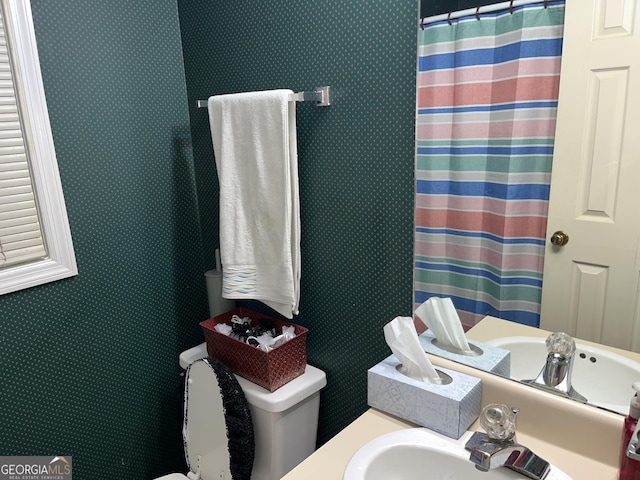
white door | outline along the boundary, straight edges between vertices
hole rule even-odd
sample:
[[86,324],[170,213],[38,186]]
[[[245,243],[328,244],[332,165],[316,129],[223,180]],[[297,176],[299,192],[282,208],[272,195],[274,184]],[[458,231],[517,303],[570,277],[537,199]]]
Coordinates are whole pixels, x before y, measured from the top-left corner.
[[[640,351],[639,261],[640,217],[640,16],[637,0],[567,0],[560,91],[544,269],[541,320],[541,328],[553,331],[564,331],[576,337],[626,349]],[[553,246],[549,240],[555,231],[565,231],[570,240],[563,246]]]

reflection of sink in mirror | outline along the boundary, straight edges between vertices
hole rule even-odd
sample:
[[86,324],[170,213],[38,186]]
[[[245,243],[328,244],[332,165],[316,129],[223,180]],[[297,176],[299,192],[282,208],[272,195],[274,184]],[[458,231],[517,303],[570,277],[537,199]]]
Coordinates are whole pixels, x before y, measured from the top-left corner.
[[[629,410],[629,402],[634,392],[631,386],[633,382],[640,381],[640,364],[632,360],[612,352],[587,345],[581,344],[576,340],[576,350],[573,361],[572,384],[576,391],[587,398],[589,404],[599,406],[626,415]],[[511,378],[523,380],[536,378],[546,361],[547,351],[544,338],[521,336],[513,336],[489,340],[485,342],[511,351]]]
[[[525,480],[525,477],[507,468],[499,468],[484,472],[478,471],[469,459],[469,453],[463,447],[473,432],[467,432],[458,440],[451,439],[424,428],[412,428],[398,431],[383,435],[366,444],[357,451],[348,463],[342,480],[436,479],[461,480]],[[552,466],[545,480],[571,480],[571,478],[559,469]]]

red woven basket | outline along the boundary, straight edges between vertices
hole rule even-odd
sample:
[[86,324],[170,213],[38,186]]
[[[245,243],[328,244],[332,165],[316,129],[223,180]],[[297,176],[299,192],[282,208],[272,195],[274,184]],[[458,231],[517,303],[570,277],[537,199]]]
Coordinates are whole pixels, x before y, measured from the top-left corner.
[[[232,372],[272,392],[304,373],[307,361],[306,348],[306,337],[309,329],[274,318],[243,308],[237,308],[200,323],[204,333],[208,354],[218,359],[228,366]],[[281,332],[283,326],[294,326],[296,336],[268,352],[264,351],[224,334],[218,332],[214,329],[215,325],[224,323],[230,325],[233,314],[241,318],[248,317],[252,320],[252,325],[257,325],[257,319],[267,319],[272,320],[277,331]]]

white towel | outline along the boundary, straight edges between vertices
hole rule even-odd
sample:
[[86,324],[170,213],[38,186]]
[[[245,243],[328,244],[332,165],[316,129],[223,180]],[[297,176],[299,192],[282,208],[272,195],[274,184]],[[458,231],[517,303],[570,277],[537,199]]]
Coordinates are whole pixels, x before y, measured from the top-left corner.
[[255,299],[261,301],[288,318],[298,313],[300,282],[300,223],[296,133],[295,102],[289,101],[292,90],[273,90],[215,96],[208,99],[208,107],[216,164],[220,188],[220,246],[223,269],[223,297],[231,299]]

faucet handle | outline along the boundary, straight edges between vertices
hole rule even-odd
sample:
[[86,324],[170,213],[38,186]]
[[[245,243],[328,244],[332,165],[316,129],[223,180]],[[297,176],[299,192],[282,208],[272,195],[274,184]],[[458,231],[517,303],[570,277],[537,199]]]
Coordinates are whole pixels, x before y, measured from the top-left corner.
[[575,341],[571,336],[563,332],[554,332],[548,336],[545,342],[549,353],[554,353],[559,354],[565,357],[571,357],[576,349]]
[[499,404],[495,403],[486,405],[480,414],[480,423],[490,439],[500,441],[515,441],[516,425],[516,417],[519,411],[517,408],[511,408],[504,404]]

